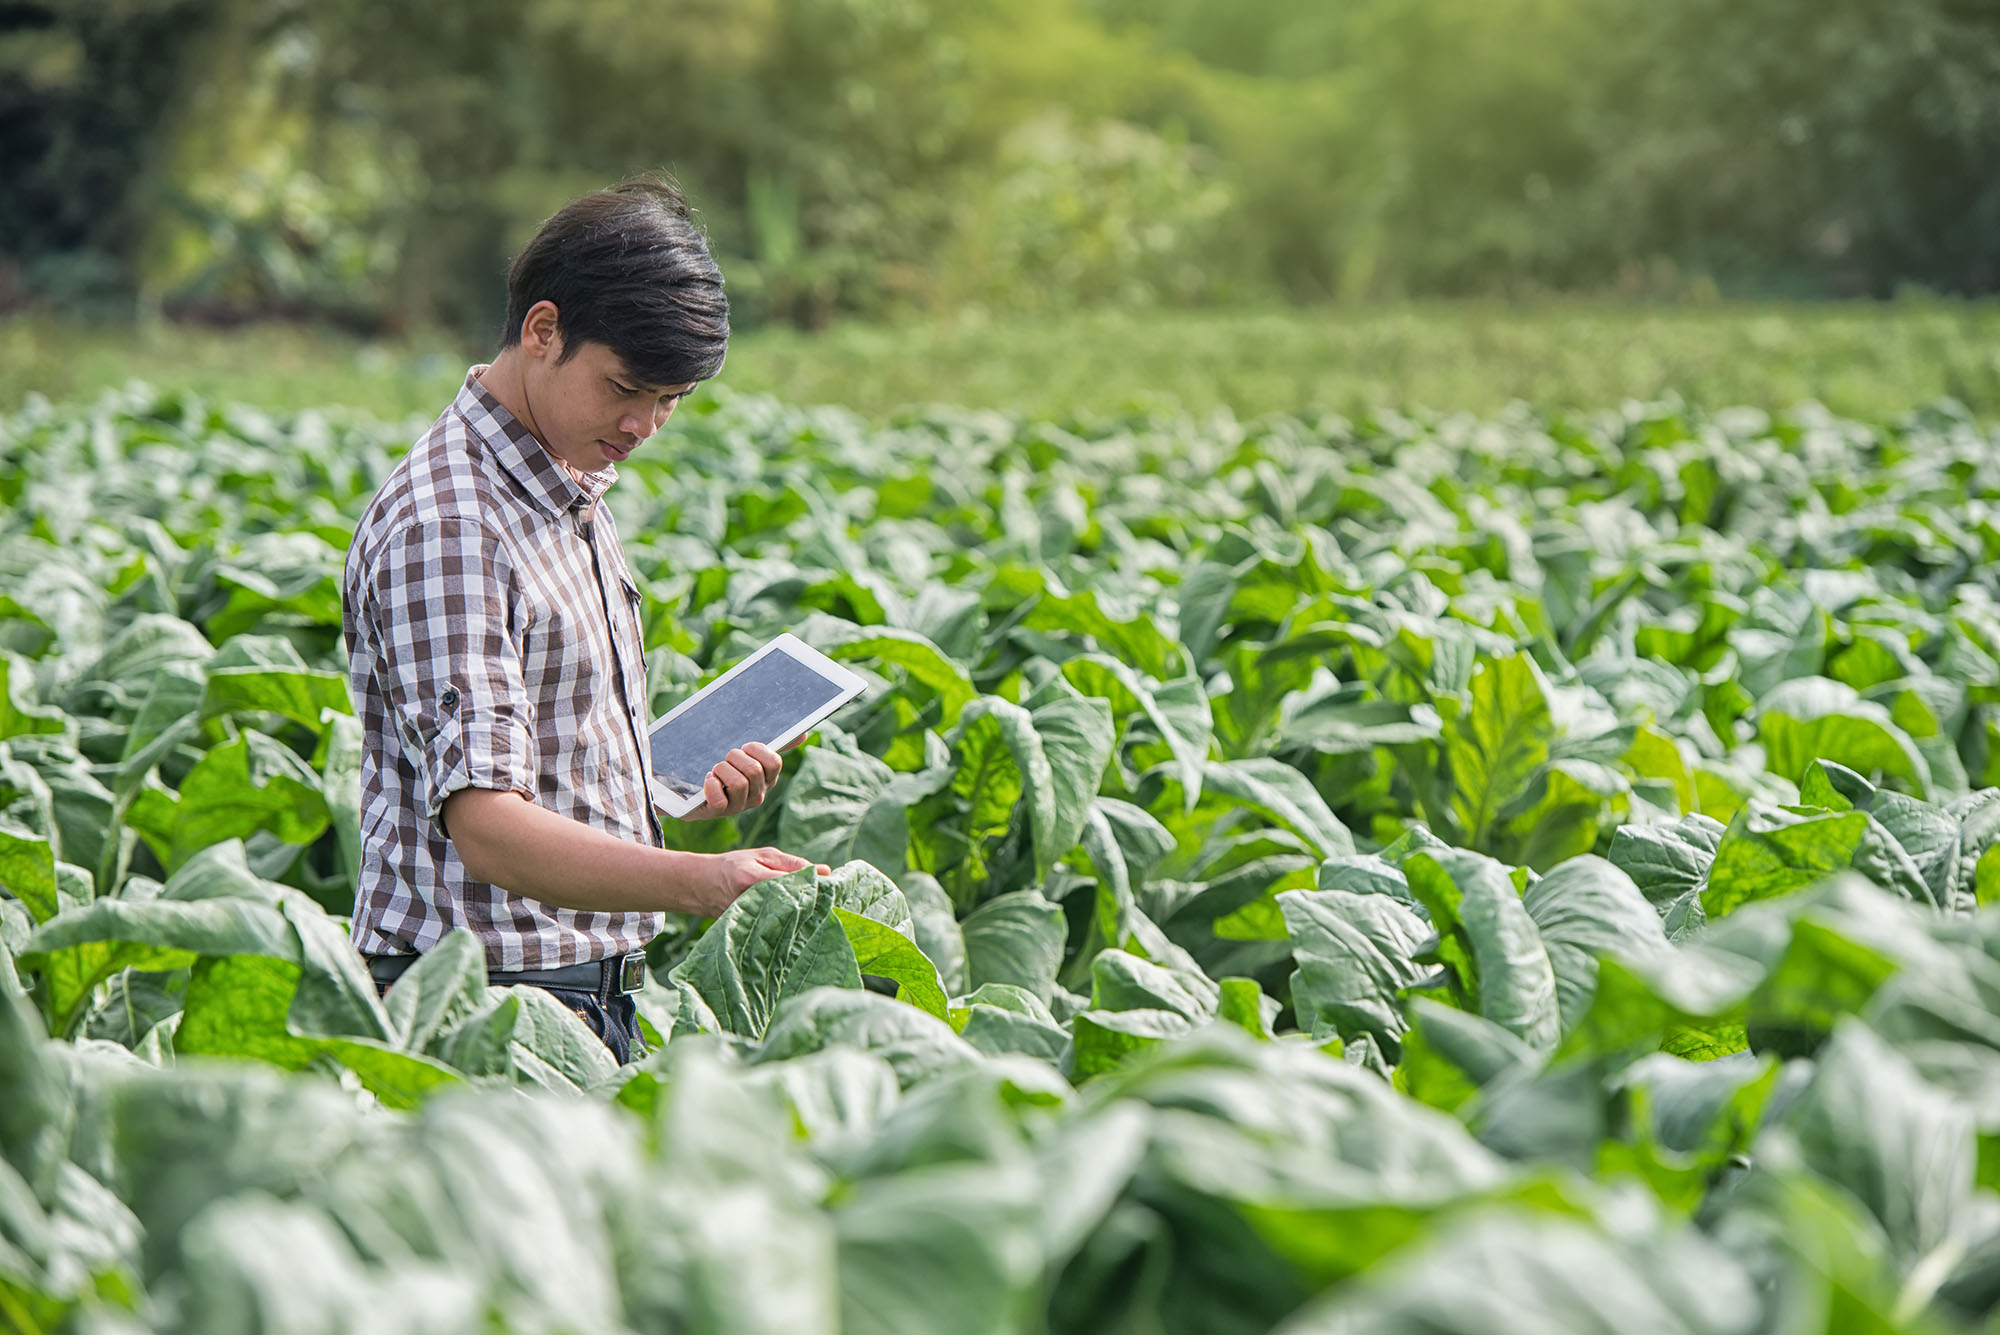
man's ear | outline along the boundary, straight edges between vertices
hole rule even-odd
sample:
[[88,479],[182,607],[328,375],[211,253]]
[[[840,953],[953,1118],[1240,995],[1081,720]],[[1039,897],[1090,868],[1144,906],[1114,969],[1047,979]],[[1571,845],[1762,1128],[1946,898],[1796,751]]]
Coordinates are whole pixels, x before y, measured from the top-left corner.
[[560,355],[559,312],[554,302],[545,299],[532,305],[524,316],[521,330],[520,343],[524,351],[535,358],[552,358]]

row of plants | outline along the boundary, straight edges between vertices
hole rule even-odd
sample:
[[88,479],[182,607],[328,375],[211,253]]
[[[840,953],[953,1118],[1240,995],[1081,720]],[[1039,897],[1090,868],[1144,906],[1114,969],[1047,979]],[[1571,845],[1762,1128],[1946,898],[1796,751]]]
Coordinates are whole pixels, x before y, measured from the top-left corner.
[[673,919],[639,1006],[650,1053],[626,1069],[546,993],[488,986],[476,943],[452,936],[380,999],[344,936],[358,854],[359,743],[339,636],[339,565],[354,518],[418,430],[325,411],[285,418],[136,389],[79,410],[36,405],[0,421],[0,1087],[0,1313],[23,1330],[1287,1331],[1980,1330],[2000,1300],[2000,959],[2000,819],[1994,438],[1949,404],[1885,424],[1647,404],[1596,417],[1032,420],[939,410],[876,429],[843,412],[738,398],[693,405],[610,493],[642,591],[655,713],[780,629],[799,633],[870,679],[753,814],[668,831],[690,849],[772,842],[840,868],[765,881],[715,923]]

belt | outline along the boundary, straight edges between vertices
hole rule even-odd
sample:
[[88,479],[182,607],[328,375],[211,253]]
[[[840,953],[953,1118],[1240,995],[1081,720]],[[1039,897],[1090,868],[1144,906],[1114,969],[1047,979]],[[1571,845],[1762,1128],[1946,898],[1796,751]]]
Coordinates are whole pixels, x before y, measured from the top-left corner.
[[[636,993],[644,987],[646,968],[644,951],[634,951],[621,956],[554,969],[516,971],[488,970],[488,982],[495,985],[526,985],[569,988],[594,992],[601,996]],[[392,983],[423,957],[417,953],[366,956],[369,973],[378,983]]]

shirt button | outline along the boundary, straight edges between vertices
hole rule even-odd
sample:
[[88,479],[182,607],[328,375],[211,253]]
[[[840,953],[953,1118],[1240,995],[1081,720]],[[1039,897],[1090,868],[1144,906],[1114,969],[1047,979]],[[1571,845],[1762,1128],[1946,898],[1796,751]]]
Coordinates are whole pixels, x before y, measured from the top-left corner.
[[442,709],[449,710],[455,708],[459,701],[459,694],[454,686],[447,685],[439,697],[439,704]]

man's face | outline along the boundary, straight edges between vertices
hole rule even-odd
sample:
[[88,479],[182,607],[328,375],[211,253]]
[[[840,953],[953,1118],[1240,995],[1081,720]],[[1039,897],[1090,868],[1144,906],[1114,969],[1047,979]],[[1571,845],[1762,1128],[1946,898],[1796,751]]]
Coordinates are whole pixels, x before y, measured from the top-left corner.
[[551,338],[540,356],[531,356],[523,370],[527,401],[538,435],[548,450],[579,473],[595,472],[627,458],[635,448],[665,424],[679,400],[694,388],[694,383],[660,386],[635,380],[609,346],[594,342],[582,342],[568,360],[561,360],[561,337]]

